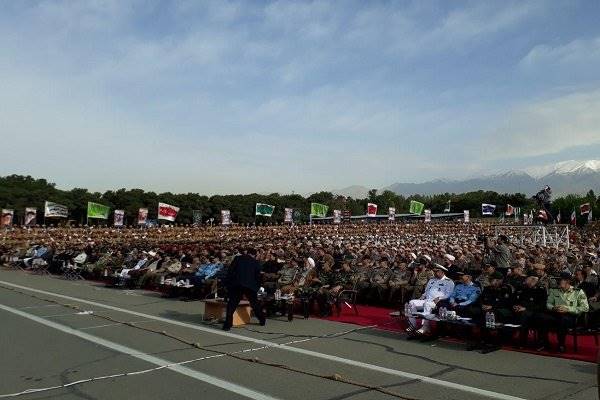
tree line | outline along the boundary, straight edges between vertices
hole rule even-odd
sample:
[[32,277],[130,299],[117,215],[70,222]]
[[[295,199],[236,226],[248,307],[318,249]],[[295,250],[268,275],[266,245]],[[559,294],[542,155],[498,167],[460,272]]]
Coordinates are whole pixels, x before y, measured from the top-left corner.
[[[369,191],[367,199],[356,199],[322,191],[306,197],[298,194],[273,194],[218,195],[208,196],[195,193],[187,193],[175,194],[170,192],[158,193],[141,189],[128,189],[108,190],[103,193],[91,192],[84,188],[74,188],[70,190],[57,189],[55,184],[43,179],[37,179],[30,176],[12,175],[0,178],[0,207],[7,209],[14,209],[16,222],[22,221],[25,207],[36,207],[38,211],[38,223],[42,219],[45,201],[51,201],[65,205],[69,208],[70,219],[78,223],[86,223],[87,202],[95,202],[110,206],[111,210],[120,209],[125,210],[125,224],[135,224],[139,208],[149,208],[149,218],[153,219],[157,218],[157,203],[162,202],[181,207],[176,222],[186,224],[193,223],[193,210],[200,210],[204,223],[211,218],[218,224],[221,210],[230,210],[233,223],[263,223],[284,221],[284,207],[295,209],[294,218],[297,222],[308,222],[311,202],[326,204],[329,208],[329,215],[336,209],[349,211],[353,215],[365,215],[368,202],[378,204],[378,214],[387,214],[388,207],[395,207],[397,213],[408,213],[411,200],[421,201],[433,213],[442,213],[450,200],[452,213],[470,209],[471,217],[480,217],[482,203],[496,204],[496,217],[503,214],[507,204],[520,208],[523,212],[535,209],[536,204],[534,200],[522,193],[503,194],[492,191],[478,191],[456,194],[452,193],[403,196],[390,191],[379,192],[375,189]],[[573,209],[577,209],[577,215],[580,220],[579,205],[590,202],[595,216],[600,215],[600,200],[591,189],[585,196],[573,194],[566,195],[553,199],[553,214],[561,213],[563,223],[568,221]],[[265,203],[275,206],[273,217],[255,217],[255,203]]]

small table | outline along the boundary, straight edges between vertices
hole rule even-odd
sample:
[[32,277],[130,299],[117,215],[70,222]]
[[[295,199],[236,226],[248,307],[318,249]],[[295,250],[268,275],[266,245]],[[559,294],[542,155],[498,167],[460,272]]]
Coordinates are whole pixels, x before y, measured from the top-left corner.
[[286,295],[282,295],[278,300],[272,295],[260,295],[258,299],[262,307],[266,309],[268,315],[270,314],[273,308],[276,308],[284,314],[287,314],[288,321],[291,322],[294,318],[293,314],[294,308],[294,296]]
[[186,284],[184,285],[175,285],[168,283],[164,283],[159,285],[160,289],[163,294],[163,296],[169,298],[173,298],[181,296],[186,296],[192,298],[191,294],[195,286]]
[[[204,319],[215,319],[220,321],[224,321],[227,307],[227,303],[222,299],[209,299],[201,301],[205,304]],[[239,304],[234,313],[232,322],[233,326],[242,326],[249,323],[251,319],[251,308],[249,302],[243,299]]]

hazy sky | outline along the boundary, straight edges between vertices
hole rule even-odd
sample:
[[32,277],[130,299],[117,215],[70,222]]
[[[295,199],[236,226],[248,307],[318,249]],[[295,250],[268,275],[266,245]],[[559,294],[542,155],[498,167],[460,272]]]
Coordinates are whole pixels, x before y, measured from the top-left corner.
[[359,184],[371,187],[436,178],[459,178],[487,171],[517,168],[570,159],[600,158],[600,1],[396,1],[281,2],[171,1],[0,1],[0,175],[18,173],[47,178],[65,189],[76,186],[97,190],[138,187],[159,191],[214,193],[278,192],[308,192]]

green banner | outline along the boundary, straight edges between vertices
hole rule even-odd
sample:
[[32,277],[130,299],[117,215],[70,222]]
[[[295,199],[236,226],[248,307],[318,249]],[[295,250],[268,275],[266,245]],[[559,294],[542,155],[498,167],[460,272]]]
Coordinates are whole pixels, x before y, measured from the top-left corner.
[[317,203],[311,203],[311,216],[324,217],[325,217],[328,211],[328,206],[323,204]]
[[271,217],[274,211],[275,207],[275,206],[270,205],[261,203],[256,203],[255,215],[260,216],[264,216]]
[[410,213],[420,215],[422,214],[424,208],[424,204],[420,202],[412,200],[411,199],[410,206]]
[[88,202],[87,215],[88,218],[90,218],[108,219],[108,218],[110,211],[110,207],[101,204],[90,202]]

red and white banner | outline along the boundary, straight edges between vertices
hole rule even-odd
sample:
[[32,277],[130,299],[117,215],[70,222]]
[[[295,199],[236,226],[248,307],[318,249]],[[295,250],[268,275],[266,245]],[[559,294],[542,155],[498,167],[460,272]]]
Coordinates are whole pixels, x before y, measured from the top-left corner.
[[463,213],[463,219],[465,223],[469,223],[470,221],[470,211],[468,210],[464,210]]
[[583,215],[590,213],[591,207],[590,203],[586,203],[581,205],[580,206],[580,214]]
[[172,222],[175,221],[175,220],[180,209],[177,207],[164,203],[159,203],[158,206],[158,219],[160,219],[167,220]]
[[375,217],[377,214],[377,204],[372,203],[368,203],[367,206],[367,216],[371,217]]
[[577,221],[577,219],[575,209],[574,209],[571,214],[570,220],[570,224],[572,225],[576,225]]
[[515,212],[514,207],[509,204],[507,204],[506,209],[505,216],[512,216],[514,213]]
[[431,211],[430,209],[426,209],[425,211],[424,209],[425,222],[427,222],[427,223],[431,222]]

